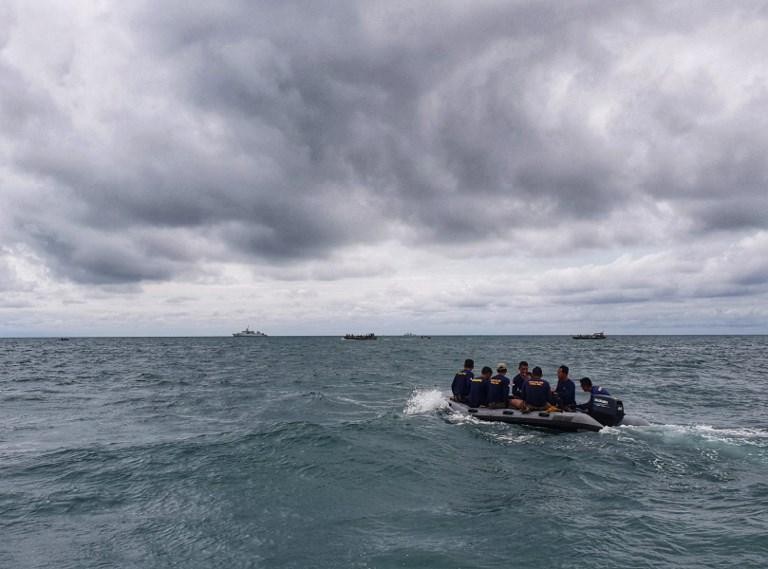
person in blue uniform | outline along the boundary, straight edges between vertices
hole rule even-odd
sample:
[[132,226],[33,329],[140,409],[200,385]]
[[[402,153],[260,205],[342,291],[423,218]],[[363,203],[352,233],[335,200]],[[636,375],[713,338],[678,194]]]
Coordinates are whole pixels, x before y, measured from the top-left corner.
[[594,395],[610,395],[609,391],[599,386],[594,386],[590,378],[588,377],[584,377],[579,380],[582,391],[590,392],[590,398],[588,402],[575,406],[579,409],[586,411],[591,411],[593,402]]
[[561,365],[557,371],[557,375],[558,381],[553,393],[554,401],[557,406],[564,410],[572,410],[576,407],[575,390],[575,384],[569,377],[569,368],[565,365]]
[[530,378],[529,365],[527,361],[520,361],[518,367],[518,373],[512,380],[512,397],[522,399],[522,387],[525,381]]
[[470,385],[469,394],[467,400],[467,404],[472,407],[486,406],[488,402],[488,388],[491,376],[493,372],[491,368],[486,366],[481,369],[481,375],[477,377],[473,377],[470,381]]
[[532,369],[531,375],[524,383],[522,389],[522,399],[513,399],[509,402],[514,407],[525,410],[541,410],[546,409],[553,399],[549,382],[543,379],[543,373],[540,367],[537,366]]
[[451,386],[454,400],[460,402],[466,402],[470,389],[470,381],[474,376],[473,370],[474,366],[474,362],[473,359],[466,359],[464,363],[464,368],[455,374],[453,381]]
[[507,376],[507,363],[498,363],[496,369],[497,373],[490,378],[488,388],[488,407],[493,408],[504,408],[508,407],[510,387],[510,380]]

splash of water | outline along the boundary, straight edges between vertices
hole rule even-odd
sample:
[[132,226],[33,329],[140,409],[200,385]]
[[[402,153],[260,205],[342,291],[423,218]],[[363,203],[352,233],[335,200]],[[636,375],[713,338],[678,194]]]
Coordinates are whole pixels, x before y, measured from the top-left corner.
[[444,394],[438,390],[434,389],[429,390],[415,389],[407,401],[404,411],[405,415],[417,415],[432,412],[440,409],[447,408],[447,401]]

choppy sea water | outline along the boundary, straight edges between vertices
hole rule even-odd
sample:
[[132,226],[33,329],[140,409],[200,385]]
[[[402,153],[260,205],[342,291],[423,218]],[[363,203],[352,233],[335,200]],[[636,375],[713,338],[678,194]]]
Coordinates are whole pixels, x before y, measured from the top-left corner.
[[[612,337],[604,341],[576,341],[566,337],[385,337],[373,342],[351,342],[333,338],[195,338],[0,340],[0,568],[330,568],[675,567],[679,568],[764,567],[768,564],[768,336],[693,336]],[[623,399],[628,412],[649,419],[653,426],[609,428],[597,433],[555,433],[518,426],[484,423],[447,412],[443,396],[464,358],[473,356],[479,366],[527,359],[553,381],[556,365],[569,364],[574,378],[588,375]]]

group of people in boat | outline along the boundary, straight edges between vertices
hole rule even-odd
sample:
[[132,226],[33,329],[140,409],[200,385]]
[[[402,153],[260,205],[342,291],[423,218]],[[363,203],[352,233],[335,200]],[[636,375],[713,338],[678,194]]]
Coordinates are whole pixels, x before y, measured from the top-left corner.
[[577,404],[575,383],[569,377],[569,366],[560,365],[557,370],[557,383],[553,389],[543,375],[542,369],[536,365],[529,373],[529,365],[527,361],[519,361],[518,373],[512,380],[508,376],[508,367],[506,363],[497,363],[495,376],[491,367],[484,366],[479,375],[474,376],[474,360],[466,359],[462,370],[457,372],[452,383],[452,399],[472,407],[507,408],[511,407],[525,411],[556,409],[567,411],[591,411],[593,395],[609,395],[608,391],[602,387],[593,385],[590,377],[583,377],[579,381],[582,390],[591,394],[588,403]]

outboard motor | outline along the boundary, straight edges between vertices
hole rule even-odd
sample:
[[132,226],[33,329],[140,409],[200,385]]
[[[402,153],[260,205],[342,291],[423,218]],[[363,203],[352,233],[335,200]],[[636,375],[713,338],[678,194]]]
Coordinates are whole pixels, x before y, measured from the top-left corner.
[[601,395],[597,394],[592,396],[592,406],[588,414],[604,426],[615,426],[621,423],[624,416],[624,410],[622,401],[608,395]]

